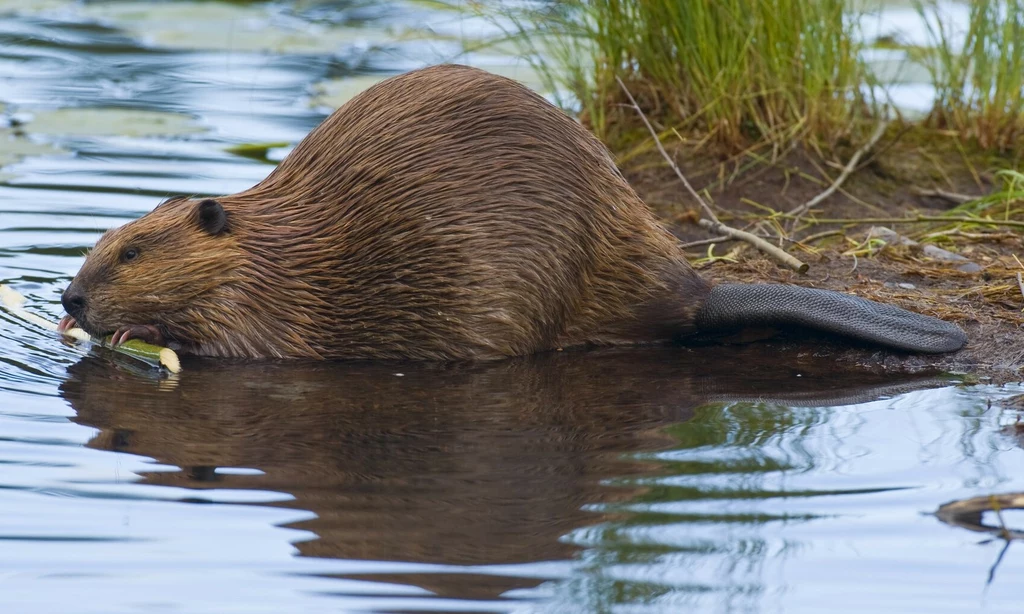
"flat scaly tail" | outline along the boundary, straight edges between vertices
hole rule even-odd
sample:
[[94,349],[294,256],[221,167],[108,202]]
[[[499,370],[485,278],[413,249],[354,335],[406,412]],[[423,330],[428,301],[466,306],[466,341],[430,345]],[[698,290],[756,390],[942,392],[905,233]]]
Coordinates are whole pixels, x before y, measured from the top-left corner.
[[722,284],[713,287],[697,318],[697,327],[702,330],[728,329],[752,325],[794,325],[836,334],[903,351],[925,353],[945,353],[959,350],[967,343],[967,335],[957,325],[892,306],[837,292],[789,285],[755,284]]

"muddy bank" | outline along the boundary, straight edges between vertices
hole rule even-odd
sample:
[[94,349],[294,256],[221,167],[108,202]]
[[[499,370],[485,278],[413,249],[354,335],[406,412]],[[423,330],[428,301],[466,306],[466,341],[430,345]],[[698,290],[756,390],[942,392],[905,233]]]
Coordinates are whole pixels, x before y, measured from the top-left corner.
[[[773,238],[792,254],[811,266],[804,276],[784,268],[743,243],[728,241],[689,248],[693,263],[707,277],[719,281],[787,283],[847,292],[956,322],[967,331],[971,340],[965,349],[952,355],[918,356],[892,354],[823,339],[810,343],[797,337],[772,341],[790,348],[803,346],[827,359],[888,372],[953,371],[1002,382],[1024,380],[1024,296],[1015,275],[1024,271],[1024,235],[1018,227],[951,224],[934,222],[906,224],[876,220],[948,214],[961,204],[957,195],[979,198],[1001,188],[997,168],[1021,168],[1018,162],[965,157],[953,149],[900,141],[884,142],[840,188],[795,224],[781,215],[812,199],[831,183],[844,159],[841,151],[833,164],[817,162],[813,155],[796,151],[774,163],[698,157],[684,150],[672,152],[697,190],[708,197],[721,220],[740,229],[755,230]],[[629,180],[683,243],[712,238],[694,223],[699,216],[695,204],[657,153],[636,157],[624,170]],[[869,232],[885,227],[917,244],[869,240]],[[1012,200],[997,212],[1014,212],[1023,203]],[[817,223],[822,219],[865,220],[857,223]],[[983,213],[997,220],[1006,218],[993,211]]]

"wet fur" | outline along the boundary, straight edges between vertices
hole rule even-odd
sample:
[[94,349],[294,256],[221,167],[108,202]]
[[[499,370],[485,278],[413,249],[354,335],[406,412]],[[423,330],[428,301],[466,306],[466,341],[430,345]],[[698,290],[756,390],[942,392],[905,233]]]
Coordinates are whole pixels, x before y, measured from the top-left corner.
[[[204,227],[199,200],[175,199],[101,238],[75,281],[88,293],[88,307],[78,322],[95,335],[127,324],[156,324],[168,340],[194,354],[231,357],[474,359],[503,357],[583,344],[614,344],[667,340],[693,330],[694,316],[709,288],[686,261],[674,238],[661,226],[618,171],[604,146],[581,126],[523,85],[479,70],[449,64],[394,77],[361,93],[324,121],[265,180],[247,191],[219,198],[227,223],[215,233]],[[138,258],[126,263],[121,256],[129,245],[139,250]]]

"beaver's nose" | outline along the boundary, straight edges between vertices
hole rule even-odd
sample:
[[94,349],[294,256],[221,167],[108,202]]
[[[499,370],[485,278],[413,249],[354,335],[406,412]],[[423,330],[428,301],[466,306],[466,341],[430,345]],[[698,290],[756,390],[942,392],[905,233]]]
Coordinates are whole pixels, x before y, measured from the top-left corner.
[[86,298],[84,294],[72,284],[65,291],[62,295],[61,301],[67,313],[74,317],[79,319],[86,306]]

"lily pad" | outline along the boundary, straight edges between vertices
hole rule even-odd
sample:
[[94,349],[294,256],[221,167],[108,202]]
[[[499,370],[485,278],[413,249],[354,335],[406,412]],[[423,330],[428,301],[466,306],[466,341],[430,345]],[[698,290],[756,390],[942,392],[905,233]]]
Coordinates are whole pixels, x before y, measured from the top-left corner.
[[318,83],[313,88],[314,94],[310,103],[314,106],[324,106],[336,109],[358,94],[386,78],[384,75],[359,75],[341,78],[325,80]]
[[132,137],[155,136],[178,136],[206,131],[204,127],[198,125],[191,116],[166,112],[145,111],[117,108],[66,108],[35,112],[33,120],[24,127],[28,132],[55,135],[90,136],[125,136]]
[[219,2],[176,2],[160,3],[138,2],[87,3],[81,10],[84,16],[119,27],[151,45],[168,48],[199,50],[264,51],[283,53],[329,53],[347,45],[384,43],[392,38],[385,30],[369,28],[333,27],[275,15],[271,6],[230,4]]
[[261,161],[268,161],[267,157],[269,150],[287,147],[292,143],[286,142],[272,142],[268,143],[245,143],[224,148],[227,152],[236,155]]
[[34,0],[31,2],[25,2],[25,0],[0,0],[0,15],[6,16],[11,15],[36,14],[67,7],[75,3],[70,0]]
[[62,153],[63,150],[48,144],[36,143],[8,129],[0,129],[0,167],[16,162],[27,156]]

